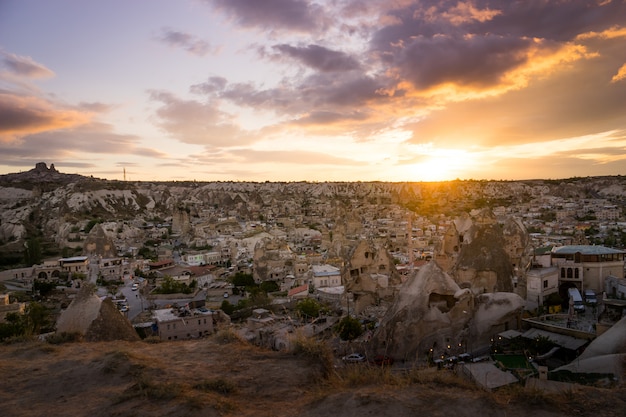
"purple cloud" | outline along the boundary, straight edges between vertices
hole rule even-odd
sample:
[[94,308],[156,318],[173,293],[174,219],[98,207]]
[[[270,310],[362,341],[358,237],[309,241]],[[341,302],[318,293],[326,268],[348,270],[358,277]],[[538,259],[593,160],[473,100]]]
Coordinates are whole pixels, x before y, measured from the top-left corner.
[[495,86],[509,72],[524,64],[526,52],[538,45],[532,40],[539,39],[551,47],[557,42],[572,41],[578,34],[593,30],[600,31],[626,21],[626,3],[573,0],[555,1],[512,2],[508,0],[480,0],[472,2],[423,0],[402,3],[403,7],[388,11],[390,23],[380,28],[373,34],[370,44],[372,52],[418,88],[426,88],[447,83],[469,86]]
[[21,77],[30,78],[47,78],[55,76],[54,72],[47,68],[43,65],[36,62],[30,57],[20,56],[0,50],[0,65],[6,68],[10,72]]
[[322,72],[327,72],[348,71],[358,69],[360,66],[357,60],[353,57],[343,52],[333,50],[317,45],[312,44],[304,47],[295,47],[290,45],[283,44],[272,47],[284,54],[301,62],[307,66]]
[[161,34],[158,38],[158,40],[172,47],[180,48],[194,55],[203,56],[210,52],[211,48],[210,44],[189,34],[168,28],[163,28]]
[[327,18],[323,9],[320,5],[304,0],[266,0],[262,1],[254,0],[204,0],[213,5],[218,9],[223,11],[235,19],[243,27],[257,27],[265,29],[281,29],[304,32],[317,30],[326,25]]

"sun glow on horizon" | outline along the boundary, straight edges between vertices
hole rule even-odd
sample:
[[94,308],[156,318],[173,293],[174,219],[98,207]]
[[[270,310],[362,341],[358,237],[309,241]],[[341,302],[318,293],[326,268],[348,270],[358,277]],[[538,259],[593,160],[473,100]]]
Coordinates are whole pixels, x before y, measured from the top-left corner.
[[465,150],[457,149],[434,149],[429,146],[419,151],[420,157],[419,161],[407,165],[401,170],[404,177],[416,181],[425,181],[429,182],[444,181],[448,181],[460,178],[465,177],[467,170],[476,165],[472,153]]

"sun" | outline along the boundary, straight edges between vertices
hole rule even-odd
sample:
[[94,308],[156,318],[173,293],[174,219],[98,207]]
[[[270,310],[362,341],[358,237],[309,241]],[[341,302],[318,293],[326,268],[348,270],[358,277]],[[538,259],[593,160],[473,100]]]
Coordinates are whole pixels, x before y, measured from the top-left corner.
[[415,181],[425,181],[429,182],[444,181],[448,181],[460,178],[464,178],[468,169],[474,165],[472,154],[464,150],[452,149],[429,149],[427,152],[423,152],[417,157],[418,161],[406,166],[403,170],[406,178]]

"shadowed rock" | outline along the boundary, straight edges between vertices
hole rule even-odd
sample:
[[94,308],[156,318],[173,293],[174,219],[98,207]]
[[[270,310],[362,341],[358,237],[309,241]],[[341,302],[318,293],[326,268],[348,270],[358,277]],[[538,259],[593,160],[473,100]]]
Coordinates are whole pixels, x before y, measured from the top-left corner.
[[57,333],[80,333],[85,341],[105,341],[118,340],[137,341],[139,337],[127,318],[123,316],[109,298],[102,299],[95,294],[96,287],[92,284],[85,284],[67,309],[63,311],[57,322]]

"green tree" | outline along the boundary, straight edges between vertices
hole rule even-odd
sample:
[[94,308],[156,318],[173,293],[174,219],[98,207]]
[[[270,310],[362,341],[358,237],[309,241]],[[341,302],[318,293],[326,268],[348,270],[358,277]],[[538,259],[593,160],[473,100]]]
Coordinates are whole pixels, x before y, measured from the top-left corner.
[[39,292],[39,295],[43,296],[47,296],[52,293],[52,292],[56,287],[56,283],[44,281],[36,280],[34,280],[33,286],[33,290]]
[[363,328],[359,320],[350,316],[345,316],[336,326],[336,330],[342,340],[350,341],[355,339],[363,333]]
[[299,301],[296,305],[296,309],[301,315],[305,317],[312,318],[318,317],[322,308],[321,304],[313,298],[306,298]]
[[163,280],[160,286],[153,291],[158,294],[172,294],[179,293],[188,294],[194,291],[192,289],[189,285],[176,281],[172,276],[166,276]]
[[0,324],[0,341],[5,340],[12,337],[23,335],[25,331],[24,321],[22,316],[16,313],[8,313],[5,318],[5,322]]
[[49,320],[49,313],[46,307],[39,303],[35,302],[31,302],[28,306],[25,313],[24,317],[25,321],[25,332],[28,334],[39,334],[41,330],[46,328],[50,325]]
[[24,257],[25,264],[30,266],[41,263],[42,258],[42,252],[41,243],[38,238],[29,238],[25,244]]
[[232,304],[227,300],[223,300],[220,308],[224,313],[230,316],[231,315],[232,315],[235,310],[235,306]]
[[268,293],[279,291],[279,285],[274,281],[265,281],[260,284],[260,288],[263,292]]
[[231,281],[234,286],[239,287],[255,287],[257,286],[251,274],[246,274],[242,272],[238,272],[232,277]]

